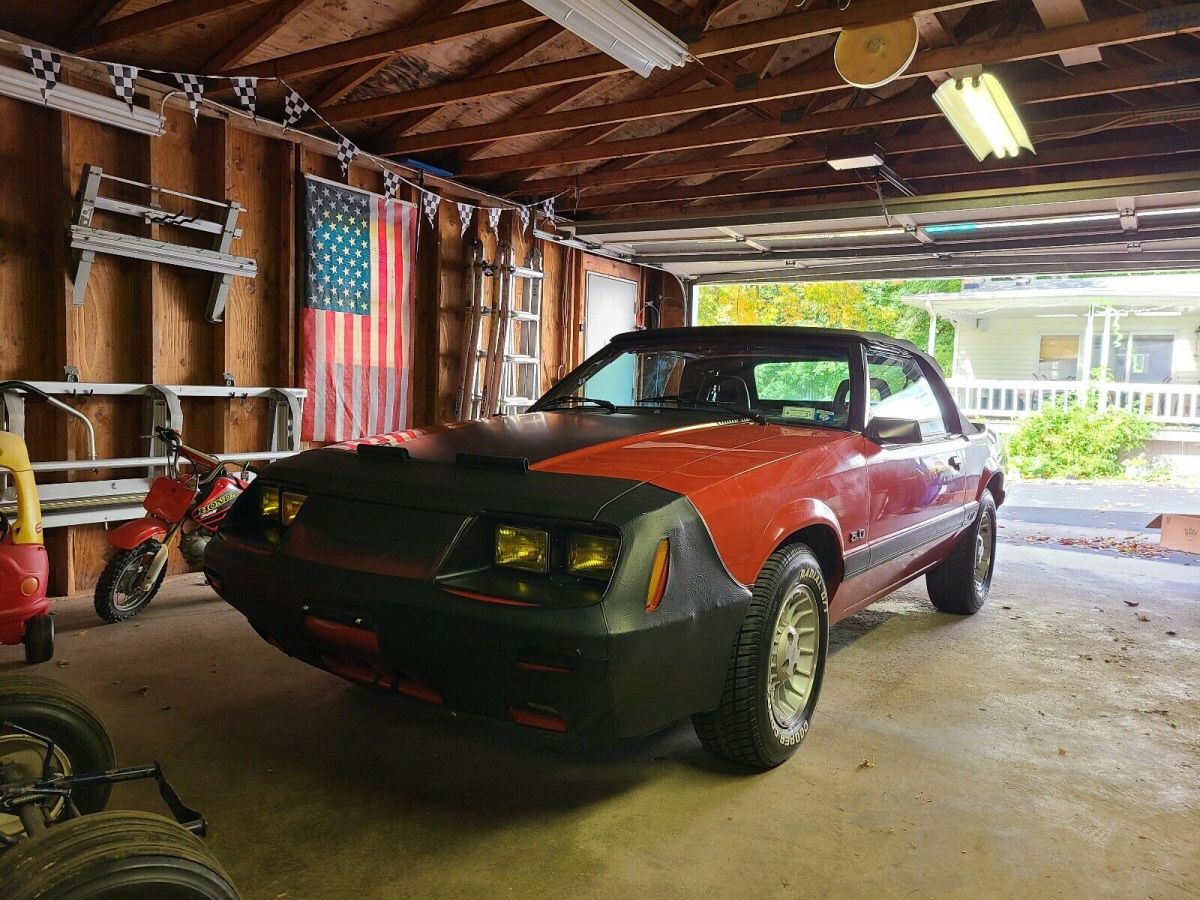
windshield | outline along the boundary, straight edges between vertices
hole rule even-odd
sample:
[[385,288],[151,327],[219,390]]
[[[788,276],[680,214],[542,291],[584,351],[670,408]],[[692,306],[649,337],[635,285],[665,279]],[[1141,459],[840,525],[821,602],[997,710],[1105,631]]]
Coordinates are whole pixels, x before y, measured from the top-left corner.
[[788,341],[787,346],[737,346],[724,341],[719,344],[697,342],[693,344],[671,343],[609,348],[546,394],[535,407],[585,409],[603,413],[618,409],[711,409],[716,416],[740,415],[749,419],[847,428],[850,393],[850,367],[848,346]]

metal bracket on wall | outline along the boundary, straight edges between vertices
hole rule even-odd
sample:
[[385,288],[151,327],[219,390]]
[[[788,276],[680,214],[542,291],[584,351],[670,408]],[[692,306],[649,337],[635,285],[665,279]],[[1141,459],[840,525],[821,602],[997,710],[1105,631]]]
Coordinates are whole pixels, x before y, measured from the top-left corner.
[[[253,259],[234,256],[229,253],[234,239],[242,236],[236,222],[244,207],[234,201],[219,202],[105,174],[100,166],[86,165],[83,170],[78,193],[76,218],[70,229],[70,246],[76,253],[73,275],[73,304],[83,306],[90,271],[97,253],[195,269],[212,273],[215,277],[209,296],[205,316],[209,323],[220,323],[233,275],[255,278],[258,264]],[[91,223],[97,211],[137,217],[147,224],[167,225],[214,235],[213,246],[208,249],[94,228]],[[216,207],[221,212],[216,220],[170,212],[159,205],[159,197],[176,197],[191,203]],[[100,188],[105,180],[150,192],[151,203],[147,205],[100,195]]]
[[[218,458],[240,463],[274,460],[300,452],[300,422],[307,393],[305,389],[206,385],[119,384],[76,382],[29,382],[47,394],[63,397],[142,397],[145,402],[143,418],[148,435],[156,425],[183,430],[184,418],[181,398],[267,399],[272,424],[268,450],[218,454]],[[71,472],[83,479],[101,470],[140,470],[137,477],[69,481],[55,484],[39,483],[38,492],[42,503],[44,527],[49,528],[96,522],[110,523],[143,516],[141,503],[154,477],[165,468],[167,461],[152,439],[148,440],[145,456],[95,460],[73,459],[34,462],[32,468],[36,474]],[[0,427],[23,437],[25,433],[25,393],[14,390],[0,392]],[[15,491],[0,476],[0,512],[11,513],[15,506]]]

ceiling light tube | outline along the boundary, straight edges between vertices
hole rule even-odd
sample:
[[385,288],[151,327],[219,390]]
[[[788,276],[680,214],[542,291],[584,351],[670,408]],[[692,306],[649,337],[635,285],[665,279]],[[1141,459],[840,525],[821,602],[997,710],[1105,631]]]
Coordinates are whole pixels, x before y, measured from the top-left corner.
[[972,77],[947,80],[934,91],[933,98],[936,104],[977,160],[981,162],[991,153],[998,159],[1017,156],[1021,149],[1034,151],[1031,140],[1016,110],[1000,82],[991,74],[984,73]]
[[40,81],[30,73],[0,65],[0,94],[146,135],[161,135],[164,129],[164,117],[136,105],[131,109],[125,102],[89,91],[59,83],[43,97]]
[[657,68],[667,69],[685,65],[689,58],[686,44],[652,19],[623,0],[525,0],[528,4],[573,33],[643,77],[647,77]]

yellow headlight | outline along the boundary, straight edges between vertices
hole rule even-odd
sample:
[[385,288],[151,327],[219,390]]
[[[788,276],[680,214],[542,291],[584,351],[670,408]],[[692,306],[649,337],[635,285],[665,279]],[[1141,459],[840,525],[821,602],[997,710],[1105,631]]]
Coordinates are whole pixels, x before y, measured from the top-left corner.
[[548,532],[535,529],[512,526],[498,526],[496,530],[495,549],[495,561],[497,565],[534,572],[546,572],[548,568],[549,554],[548,549],[549,541]]
[[617,538],[588,534],[574,533],[570,535],[568,557],[568,570],[576,575],[607,578],[615,566],[620,543]]
[[270,487],[265,487],[261,490],[260,497],[260,513],[263,518],[268,518],[273,519],[279,517],[280,507],[280,493],[278,488]]
[[283,525],[288,526],[294,521],[306,499],[306,495],[297,492],[285,491],[282,495],[281,518]]

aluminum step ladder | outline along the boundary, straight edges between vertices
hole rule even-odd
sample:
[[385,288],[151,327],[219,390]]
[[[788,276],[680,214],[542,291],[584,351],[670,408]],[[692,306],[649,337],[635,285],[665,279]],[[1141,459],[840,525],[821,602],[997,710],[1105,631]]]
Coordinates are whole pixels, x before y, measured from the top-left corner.
[[[498,262],[494,264],[484,259],[481,244],[473,241],[468,306],[464,333],[462,382],[457,397],[455,415],[459,421],[525,411],[541,394],[541,365],[540,332],[543,271],[540,251],[532,251],[526,266],[515,266],[513,248],[504,242],[498,246]],[[487,291],[488,279],[496,276],[491,291]],[[494,295],[491,303],[485,302],[485,292]]]

